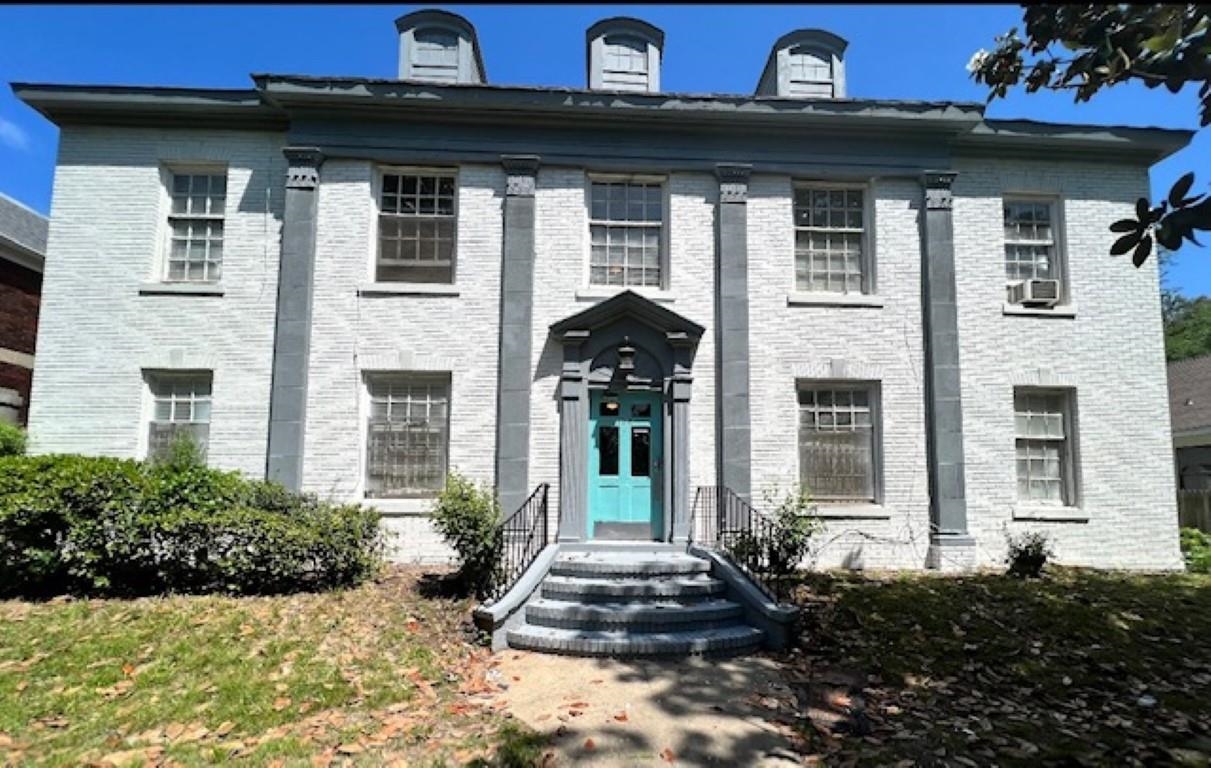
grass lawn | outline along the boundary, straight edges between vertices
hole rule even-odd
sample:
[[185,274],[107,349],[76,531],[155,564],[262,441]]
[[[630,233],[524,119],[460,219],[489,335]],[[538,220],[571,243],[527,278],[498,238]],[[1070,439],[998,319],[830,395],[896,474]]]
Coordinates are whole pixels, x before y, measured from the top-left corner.
[[1042,580],[1024,582],[993,574],[946,577],[920,574],[874,578],[833,574],[807,576],[797,595],[806,612],[807,630],[797,651],[785,655],[805,751],[826,764],[926,764],[1207,765],[1211,755],[1211,575],[1132,575],[1052,568]]
[[420,597],[416,573],[396,569],[379,582],[345,592],[265,598],[183,597],[132,600],[59,600],[48,603],[0,602],[0,764],[79,765],[205,764],[239,758],[256,765],[310,765],[347,760],[355,764],[441,765],[494,760],[495,745],[506,743],[524,762],[537,753],[491,704],[492,684],[485,679],[487,652],[467,642],[462,630],[472,602]]

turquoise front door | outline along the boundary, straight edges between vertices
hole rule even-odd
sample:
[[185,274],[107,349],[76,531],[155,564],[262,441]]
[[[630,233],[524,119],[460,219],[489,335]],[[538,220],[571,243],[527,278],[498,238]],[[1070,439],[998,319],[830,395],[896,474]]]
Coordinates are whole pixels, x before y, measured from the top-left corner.
[[611,395],[595,390],[590,397],[589,493],[589,536],[595,538],[660,539],[663,531],[661,471],[662,467],[661,398],[658,393],[642,392]]

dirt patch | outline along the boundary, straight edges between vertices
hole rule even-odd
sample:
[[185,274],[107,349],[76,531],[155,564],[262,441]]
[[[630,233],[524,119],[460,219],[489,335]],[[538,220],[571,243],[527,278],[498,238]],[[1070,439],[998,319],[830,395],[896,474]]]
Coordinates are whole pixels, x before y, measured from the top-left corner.
[[786,766],[800,762],[792,747],[791,714],[795,698],[777,664],[761,655],[733,659],[625,660],[573,658],[508,650],[497,655],[491,675],[497,684],[508,687],[499,694],[513,716],[549,739],[547,765],[570,766],[703,765]]

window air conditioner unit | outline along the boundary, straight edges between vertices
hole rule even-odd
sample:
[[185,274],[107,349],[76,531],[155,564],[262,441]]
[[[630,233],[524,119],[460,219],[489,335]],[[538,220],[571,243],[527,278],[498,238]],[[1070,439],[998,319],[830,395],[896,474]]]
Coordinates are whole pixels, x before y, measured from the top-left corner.
[[1009,303],[1031,306],[1052,307],[1060,302],[1060,288],[1059,281],[1054,279],[1029,279],[1014,284],[1009,287]]

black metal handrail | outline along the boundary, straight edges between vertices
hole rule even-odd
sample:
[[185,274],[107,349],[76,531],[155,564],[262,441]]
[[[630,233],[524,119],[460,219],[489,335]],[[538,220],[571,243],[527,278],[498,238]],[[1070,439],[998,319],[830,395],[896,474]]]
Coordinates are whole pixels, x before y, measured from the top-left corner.
[[726,486],[701,486],[697,488],[691,515],[690,536],[692,542],[721,553],[748,575],[770,601],[778,602],[786,586],[783,580],[774,578],[784,564],[774,562],[778,551],[775,538],[778,534],[777,527],[772,520]]
[[491,600],[497,600],[509,591],[534,561],[548,542],[548,498],[549,484],[543,483],[538,486],[520,507],[502,523],[502,539],[498,571],[490,596]]

